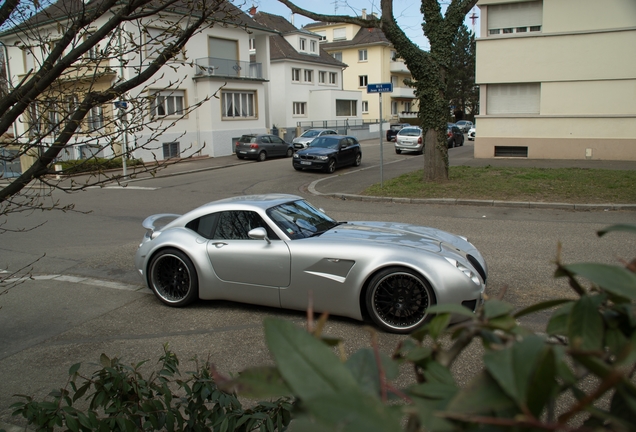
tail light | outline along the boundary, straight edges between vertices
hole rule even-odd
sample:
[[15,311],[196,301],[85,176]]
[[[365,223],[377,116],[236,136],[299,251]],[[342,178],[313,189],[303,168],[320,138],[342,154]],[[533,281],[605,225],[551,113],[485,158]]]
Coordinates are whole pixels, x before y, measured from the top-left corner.
[[451,137],[452,135],[452,131],[453,130],[449,129],[447,131],[447,137]]
[[252,143],[250,146],[251,149],[258,149],[259,147],[260,146],[256,143]]
[[422,139],[421,135],[418,139],[418,144],[421,144],[422,143]]
[[235,145],[237,148],[240,144],[240,142],[238,141],[236,141]]

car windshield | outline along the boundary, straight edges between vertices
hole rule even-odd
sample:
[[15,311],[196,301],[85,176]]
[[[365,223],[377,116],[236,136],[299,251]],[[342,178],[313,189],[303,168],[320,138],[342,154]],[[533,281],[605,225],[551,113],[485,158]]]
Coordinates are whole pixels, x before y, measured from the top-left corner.
[[256,136],[250,135],[244,135],[240,137],[239,142],[244,143],[252,143],[256,142]]
[[418,136],[421,134],[421,130],[416,128],[404,128],[398,132],[399,135],[406,136]]
[[299,200],[272,207],[267,210],[267,214],[275,224],[293,240],[316,236],[338,225],[337,222],[304,200]]
[[305,137],[314,137],[320,134],[321,131],[317,130],[307,130],[300,136]]
[[315,140],[311,142],[310,147],[328,148],[332,148],[333,149],[338,147],[339,139],[335,139],[330,137],[320,137],[315,139]]

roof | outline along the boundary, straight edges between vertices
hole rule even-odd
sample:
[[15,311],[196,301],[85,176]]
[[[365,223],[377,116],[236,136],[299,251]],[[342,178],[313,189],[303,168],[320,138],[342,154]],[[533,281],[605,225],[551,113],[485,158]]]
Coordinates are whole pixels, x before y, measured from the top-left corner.
[[[385,36],[381,29],[375,28],[363,28],[361,27],[356,34],[353,39],[349,40],[336,41],[332,42],[323,42],[321,46],[329,50],[340,48],[348,48],[352,46],[381,44],[386,45],[392,45],[390,41]],[[304,29],[310,29],[313,27],[321,27],[331,25],[335,25],[336,23],[315,22],[305,25]]]
[[315,55],[299,52],[285,39],[284,35],[296,33],[312,34],[309,31],[297,28],[283,17],[277,15],[261,12],[259,12],[252,17],[256,22],[265,27],[278,32],[278,34],[270,37],[270,61],[283,60],[296,60],[329,65],[337,67],[348,67],[345,63],[337,60],[323,49],[319,45],[319,54]]
[[[24,25],[33,26],[42,26],[62,20],[69,17],[75,16],[95,8],[104,0],[58,0],[29,18],[19,25],[0,33],[0,36],[10,35],[24,31]],[[264,27],[254,21],[251,17],[228,1],[210,0],[202,0],[210,7],[218,7],[218,9],[212,16],[212,20],[230,25],[244,26],[251,29],[272,32],[269,28]],[[170,7],[165,11],[190,16],[196,16],[196,11],[193,11],[192,4],[189,0],[178,0]],[[156,3],[152,2],[148,4],[149,8],[160,6],[159,0]]]

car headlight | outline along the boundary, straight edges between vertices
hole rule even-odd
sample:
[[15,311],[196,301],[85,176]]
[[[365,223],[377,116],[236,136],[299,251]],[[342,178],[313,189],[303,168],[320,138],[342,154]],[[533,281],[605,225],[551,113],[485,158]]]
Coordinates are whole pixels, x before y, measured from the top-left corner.
[[446,259],[449,263],[457,268],[463,273],[478,286],[482,284],[479,278],[472,270],[453,258],[445,257]]
[[297,158],[295,159],[299,158],[299,155],[296,153],[294,153],[293,156],[293,158]]
[[326,156],[317,156],[316,159],[323,161],[327,160],[330,157]]

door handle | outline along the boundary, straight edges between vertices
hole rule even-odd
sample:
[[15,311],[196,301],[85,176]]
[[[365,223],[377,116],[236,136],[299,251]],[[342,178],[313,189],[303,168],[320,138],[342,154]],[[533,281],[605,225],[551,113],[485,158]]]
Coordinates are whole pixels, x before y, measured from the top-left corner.
[[227,245],[227,243],[223,242],[216,242],[212,243],[216,248],[220,248]]

